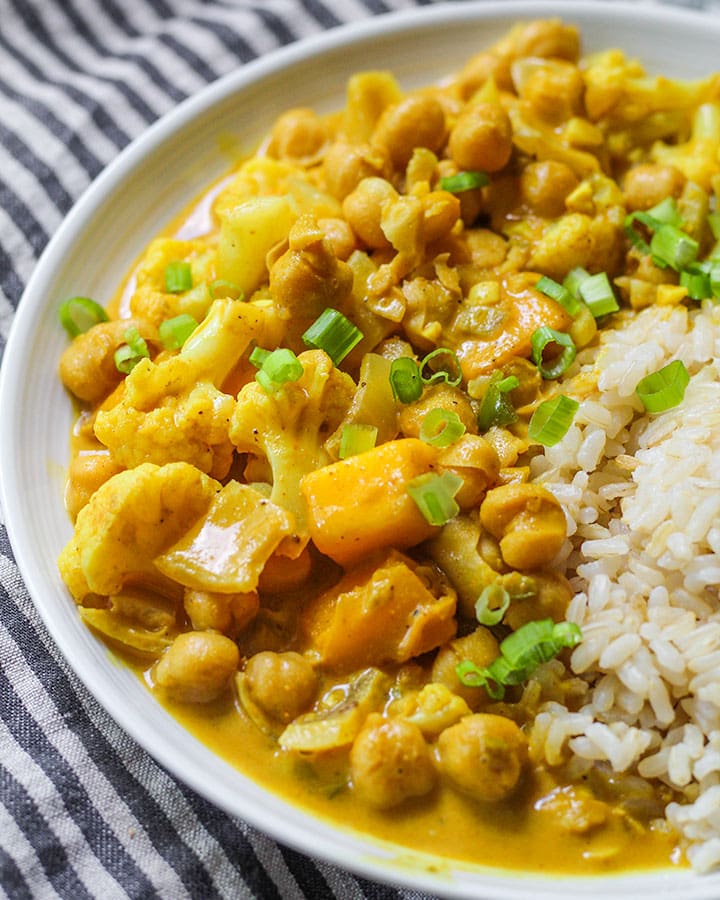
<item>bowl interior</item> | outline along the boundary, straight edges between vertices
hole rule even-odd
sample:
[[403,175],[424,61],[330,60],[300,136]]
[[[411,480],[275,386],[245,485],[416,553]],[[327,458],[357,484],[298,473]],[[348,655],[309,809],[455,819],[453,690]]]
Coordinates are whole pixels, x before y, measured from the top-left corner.
[[68,460],[72,407],[56,376],[57,361],[67,342],[54,313],[60,300],[81,293],[106,303],[147,242],[212,180],[227,170],[230,161],[222,149],[230,135],[245,153],[251,151],[279,113],[292,106],[309,105],[326,112],[343,104],[347,76],[362,69],[390,68],[407,88],[443,77],[467,57],[500,37],[516,20],[557,15],[581,26],[586,50],[617,46],[640,58],[651,72],[692,79],[716,68],[720,27],[708,18],[650,7],[603,3],[520,2],[448,3],[356,24],[298,44],[242,68],[184,103],[127,149],[86,192],[53,239],[36,270],[19,307],[3,362],[0,402],[4,420],[0,440],[2,502],[16,558],[32,596],[58,646],[91,691],[129,733],[171,771],[222,808],[241,817],[288,844],[369,876],[451,897],[521,898],[533,893],[537,897],[678,896],[691,900],[709,900],[720,895],[720,875],[701,879],[682,871],[599,880],[563,879],[474,870],[411,855],[316,820],[253,784],[187,734],[81,623],[56,571],[56,557],[72,532],[62,504],[63,473]]

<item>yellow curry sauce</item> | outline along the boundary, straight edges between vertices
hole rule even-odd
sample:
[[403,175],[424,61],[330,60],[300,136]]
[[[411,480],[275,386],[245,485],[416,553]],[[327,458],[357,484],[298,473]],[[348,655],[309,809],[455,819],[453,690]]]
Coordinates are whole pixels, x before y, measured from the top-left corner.
[[[407,848],[469,863],[537,871],[597,873],[683,864],[677,841],[661,818],[672,791],[599,764],[580,763],[565,746],[555,766],[541,766],[531,727],[537,710],[554,699],[579,707],[588,685],[565,667],[577,635],[563,622],[573,587],[553,563],[565,539],[565,515],[552,493],[529,481],[529,460],[549,438],[534,436],[535,415],[562,394],[562,374],[614,319],[653,303],[679,303],[688,296],[676,273],[628,240],[626,217],[670,199],[704,253],[713,239],[705,219],[719,187],[717,160],[696,152],[713,127],[720,143],[720,89],[717,77],[681,85],[650,77],[616,50],[581,59],[577,30],[556,20],[518,25],[497,46],[482,51],[445,85],[405,94],[388,72],[361,73],[350,80],[345,111],[323,119],[307,108],[283,114],[264,145],[151,244],[103,321],[76,338],[61,361],[61,377],[82,408],[74,434],[66,501],[77,530],[60,558],[60,570],[85,622],[106,638],[178,720],[218,754],[271,790],[326,819]],[[358,331],[357,342],[335,363],[329,350],[304,338],[328,307]],[[604,275],[611,293],[595,316],[587,296],[557,299],[563,279]],[[540,622],[549,653],[513,668],[507,638],[530,635]],[[162,337],[164,325],[189,315],[195,323],[178,347]],[[397,360],[409,361],[410,395],[390,378]],[[289,352],[288,370],[265,369],[267,355],[278,346]],[[408,489],[442,484],[450,495],[421,502]],[[491,666],[499,659],[511,668],[506,681]]]

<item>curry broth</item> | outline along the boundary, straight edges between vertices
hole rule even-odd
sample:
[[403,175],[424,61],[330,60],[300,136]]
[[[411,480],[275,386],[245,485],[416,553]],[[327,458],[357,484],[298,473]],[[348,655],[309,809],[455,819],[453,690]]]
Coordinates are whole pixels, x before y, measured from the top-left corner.
[[[461,863],[521,871],[597,875],[686,865],[675,834],[652,816],[641,824],[610,801],[608,819],[580,830],[569,829],[547,801],[573,782],[562,773],[552,774],[540,767],[527,769],[516,791],[509,798],[489,805],[473,800],[439,779],[430,792],[383,811],[359,802],[349,785],[347,751],[339,751],[310,759],[282,751],[275,738],[263,732],[248,716],[234,690],[206,704],[178,703],[156,686],[152,663],[139,663],[136,657],[120,652],[122,657],[168,710],[190,733],[249,778],[291,803],[343,829],[350,828],[397,846],[399,858],[406,849]],[[212,214],[212,202],[232,178],[232,174],[218,181],[166,229],[162,237],[189,239],[216,235],[219,226]],[[99,449],[88,428],[88,420],[81,415],[72,438],[72,456]],[[133,270],[108,307],[113,315],[127,317],[136,278]],[[246,364],[233,384],[233,392],[252,379],[253,371]],[[291,625],[287,642],[277,649],[299,649]],[[238,642],[244,660],[249,656],[241,637]]]

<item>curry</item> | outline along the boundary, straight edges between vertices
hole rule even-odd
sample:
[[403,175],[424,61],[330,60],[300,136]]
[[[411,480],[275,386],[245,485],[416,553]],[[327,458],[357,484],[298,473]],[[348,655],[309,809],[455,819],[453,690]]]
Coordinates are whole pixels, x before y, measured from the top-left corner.
[[[688,275],[703,275],[714,292],[713,267],[690,269],[713,256],[713,206],[719,186],[720,78],[686,84],[653,77],[616,49],[582,58],[578,30],[553,19],[520,24],[444,83],[405,93],[390,72],[361,72],[348,82],[346,108],[328,117],[300,108],[281,114],[265,143],[196,207],[212,210],[206,223],[193,208],[147,248],[110,315],[88,298],[70,298],[60,313],[73,338],[60,363],[60,377],[80,405],[65,499],[76,529],[58,564],[81,617],[134,667],[163,704],[210,747],[266,787],[323,817],[405,847],[471,863],[538,871],[603,872],[681,863],[678,839],[662,819],[672,788],[564,754],[552,767],[539,759],[533,725],[538,712],[557,700],[578,709],[589,685],[566,665],[583,632],[566,617],[574,587],[559,563],[567,540],[567,515],[555,495],[530,475],[530,461],[566,434],[582,396],[563,392],[576,356],[644,306],[687,302],[700,288]],[[654,240],[663,227],[676,229],[665,258]]]

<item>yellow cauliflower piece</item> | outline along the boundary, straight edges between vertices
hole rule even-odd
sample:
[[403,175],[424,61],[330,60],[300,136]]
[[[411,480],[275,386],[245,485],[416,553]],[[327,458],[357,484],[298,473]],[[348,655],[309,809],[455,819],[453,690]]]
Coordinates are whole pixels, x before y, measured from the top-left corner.
[[128,579],[152,580],[160,576],[152,560],[179,539],[205,513],[220,485],[194,467],[181,461],[161,467],[148,463],[115,475],[99,488],[78,515],[73,537],[60,554],[58,562],[61,577],[77,602],[90,593],[108,595],[119,594]]
[[324,445],[326,440],[340,425],[354,397],[355,385],[351,377],[335,367],[323,350],[309,350],[297,356],[303,367],[303,375],[298,381],[284,384],[270,395],[256,381],[246,384],[239,392],[229,435],[239,452],[251,454],[269,463],[273,481],[270,499],[293,515],[295,522],[295,535],[286,555],[298,555],[309,540],[306,505],[300,491],[300,481],[304,475],[332,462],[331,458]]
[[110,450],[115,461],[128,469],[147,461],[162,465],[169,462],[184,461],[217,478],[223,478],[229,470],[234,450],[228,434],[235,402],[232,396],[223,393],[219,388],[252,342],[278,341],[280,331],[274,313],[264,308],[230,299],[216,300],[207,317],[186,342],[179,354],[165,358],[156,363],[144,358],[126,377],[122,398],[114,407],[98,411],[94,427],[96,437]]
[[[129,304],[131,314],[144,319],[158,326],[165,320],[181,314],[188,314],[198,321],[203,320],[212,302],[207,283],[215,278],[216,247],[205,238],[182,240],[170,238],[158,238],[151,242],[135,274],[136,282]],[[165,271],[168,264],[176,261],[187,261],[191,266],[193,287],[186,291],[175,293],[167,292],[165,288]]]

